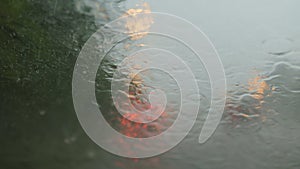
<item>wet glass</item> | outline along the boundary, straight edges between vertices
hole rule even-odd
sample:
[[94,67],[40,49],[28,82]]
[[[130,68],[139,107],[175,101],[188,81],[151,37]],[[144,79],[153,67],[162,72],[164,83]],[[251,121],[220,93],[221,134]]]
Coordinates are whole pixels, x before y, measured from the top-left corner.
[[[1,96],[0,109],[0,168],[101,168],[123,169],[142,168],[164,168],[176,169],[187,168],[242,168],[249,169],[253,168],[278,169],[285,168],[296,169],[300,168],[300,117],[299,113],[300,91],[300,24],[298,7],[300,2],[295,0],[277,1],[232,1],[216,2],[205,0],[182,1],[178,0],[153,1],[127,0],[122,1],[104,0],[76,0],[67,2],[56,0],[30,0],[22,1],[2,0],[0,4],[0,92]],[[107,54],[97,73],[95,93],[103,115],[113,128],[130,137],[148,137],[157,135],[170,127],[178,114],[179,103],[177,98],[180,97],[177,83],[166,74],[156,71],[144,71],[138,76],[133,77],[129,87],[131,92],[128,96],[137,109],[148,110],[148,96],[151,86],[159,86],[168,93],[168,104],[162,118],[148,125],[135,124],[125,119],[117,113],[110,92],[112,77],[117,65],[132,51],[147,48],[150,43],[155,47],[162,47],[184,57],[197,77],[201,95],[200,113],[196,123],[186,138],[176,147],[162,155],[145,159],[132,159],[119,157],[103,150],[90,139],[81,127],[74,110],[72,96],[72,76],[75,63],[81,49],[90,36],[105,24],[123,16],[142,12],[163,12],[183,17],[201,29],[209,38],[214,45],[224,66],[227,83],[227,98],[222,120],[213,136],[204,144],[198,144],[199,133],[209,110],[210,90],[209,78],[204,65],[192,57],[192,53],[179,45],[177,41],[149,34],[133,36],[116,44]],[[141,26],[146,27],[155,20],[147,19],[142,21]],[[105,32],[110,36],[114,36],[113,32]],[[110,43],[109,40],[100,43]]]

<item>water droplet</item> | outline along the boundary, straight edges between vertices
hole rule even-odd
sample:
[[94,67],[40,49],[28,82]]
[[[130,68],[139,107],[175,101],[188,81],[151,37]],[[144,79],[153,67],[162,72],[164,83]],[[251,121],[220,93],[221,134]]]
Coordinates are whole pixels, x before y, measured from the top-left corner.
[[263,47],[265,51],[269,54],[280,56],[280,55],[284,55],[291,52],[293,49],[292,50],[293,41],[291,39],[285,38],[271,38],[273,39],[268,39],[263,41]]
[[64,140],[65,144],[70,144],[76,141],[77,139],[77,137],[73,136],[72,137],[66,138]]
[[87,155],[89,158],[94,158],[95,156],[95,152],[91,151],[89,151],[88,150]]
[[42,116],[44,116],[46,113],[46,111],[44,110],[42,110],[38,113]]
[[70,140],[67,138],[65,138],[64,141],[66,144],[70,144]]

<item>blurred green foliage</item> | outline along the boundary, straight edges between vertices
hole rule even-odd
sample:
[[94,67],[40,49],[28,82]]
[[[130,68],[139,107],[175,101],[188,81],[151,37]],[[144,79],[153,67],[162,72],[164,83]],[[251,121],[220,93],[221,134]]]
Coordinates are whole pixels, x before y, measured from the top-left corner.
[[[87,158],[82,156],[68,156],[74,152],[79,152],[79,154],[86,149],[77,149],[78,145],[73,145],[76,147],[66,147],[64,139],[75,133],[83,133],[73,110],[71,94],[71,82],[74,65],[81,48],[90,35],[96,31],[97,27],[95,26],[93,17],[81,14],[75,10],[75,6],[73,1],[50,0],[0,0],[0,7],[0,119],[0,160],[1,168],[63,168],[60,166],[66,166],[72,168],[70,161],[73,161],[72,165],[77,165],[78,158]],[[86,137],[81,141],[76,144],[84,144],[88,146],[89,141]],[[60,162],[65,160],[67,164]]]
[[[60,95],[66,93],[70,87],[72,72],[76,58],[79,52],[81,47],[88,38],[96,29],[94,22],[92,17],[85,16],[76,12],[72,0],[65,4],[63,1],[29,0],[2,0],[0,4],[0,54],[1,58],[0,63],[0,88],[2,97],[6,97],[7,102],[14,91],[13,96],[26,97],[26,98],[34,96],[35,100],[44,101],[48,101],[50,97],[60,98]],[[48,98],[44,98],[46,94]],[[35,98],[40,96],[40,99]]]

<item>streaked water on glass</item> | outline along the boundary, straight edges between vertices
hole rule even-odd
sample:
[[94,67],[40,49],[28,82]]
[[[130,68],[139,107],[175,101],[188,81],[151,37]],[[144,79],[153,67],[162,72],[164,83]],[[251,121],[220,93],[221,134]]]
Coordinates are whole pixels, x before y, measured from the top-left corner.
[[[299,2],[295,0],[277,1],[230,1],[215,2],[207,0],[194,0],[186,1],[174,0],[154,1],[126,0],[122,1],[104,0],[75,0],[71,2],[54,1],[26,1],[18,2],[5,0],[2,11],[0,1],[0,26],[1,52],[0,71],[1,96],[0,111],[0,153],[1,157],[0,164],[3,168],[91,168],[133,169],[143,168],[180,169],[217,168],[230,169],[241,168],[250,169],[254,168],[275,169],[280,168],[298,169],[300,165],[300,104],[300,37]],[[168,152],[156,157],[145,159],[128,159],[115,156],[103,150],[90,140],[81,127],[74,111],[71,94],[71,81],[74,64],[81,48],[85,42],[98,28],[115,19],[132,13],[149,11],[170,13],[184,18],[196,25],[207,35],[215,46],[224,65],[228,88],[225,111],[221,123],[212,138],[204,144],[198,144],[198,136],[208,111],[211,92],[208,75],[201,61],[196,59],[193,53],[185,48],[179,41],[149,33],[130,37],[117,44],[107,54],[97,73],[96,90],[97,100],[105,117],[112,127],[129,137],[150,137],[166,130],[176,118],[179,109],[180,93],[177,82],[164,72],[150,70],[144,71],[130,83],[132,91],[129,96],[138,109],[147,109],[148,98],[146,97],[154,86],[160,86],[167,93],[168,105],[160,118],[147,125],[135,124],[118,115],[112,101],[110,93],[110,83],[118,64],[132,52],[148,48],[160,48],[171,51],[184,59],[195,74],[201,95],[200,112],[197,122],[189,135],[176,147]],[[147,17],[140,26],[144,29],[156,20]],[[129,20],[127,24],[128,28],[132,27]],[[141,69],[138,64],[133,69]],[[178,72],[183,70],[173,67]]]

